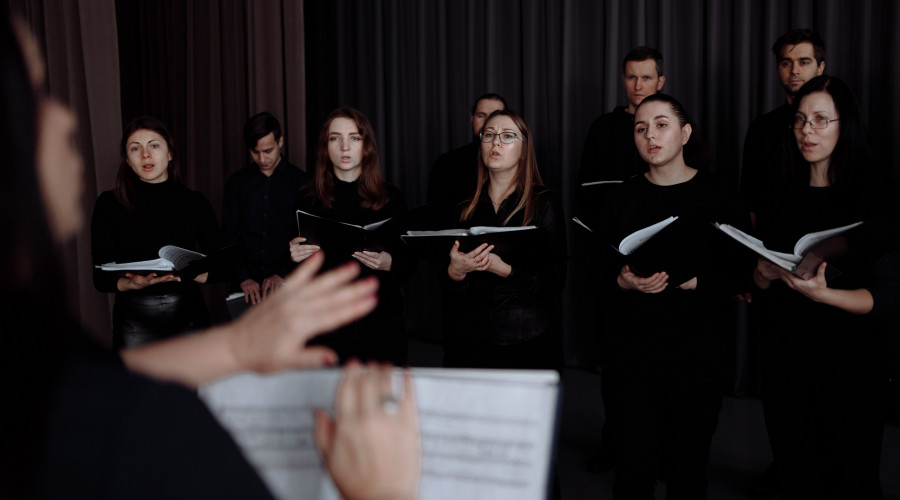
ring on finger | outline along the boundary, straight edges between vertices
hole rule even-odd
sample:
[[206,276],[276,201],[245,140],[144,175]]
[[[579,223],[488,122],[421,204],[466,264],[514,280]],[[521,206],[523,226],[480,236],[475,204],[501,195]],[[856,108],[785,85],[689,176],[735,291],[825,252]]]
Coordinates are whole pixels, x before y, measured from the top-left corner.
[[381,397],[381,405],[384,412],[390,415],[397,415],[399,408],[399,402],[396,397],[392,394],[386,394]]

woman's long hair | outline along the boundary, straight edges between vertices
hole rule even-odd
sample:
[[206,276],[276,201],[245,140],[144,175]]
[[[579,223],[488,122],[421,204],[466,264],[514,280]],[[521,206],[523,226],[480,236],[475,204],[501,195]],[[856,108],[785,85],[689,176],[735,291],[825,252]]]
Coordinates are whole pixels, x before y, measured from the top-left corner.
[[319,135],[316,160],[312,187],[315,198],[325,207],[332,207],[334,200],[334,184],[333,165],[329,157],[328,150],[329,129],[332,122],[337,118],[346,118],[352,120],[356,123],[358,132],[362,138],[363,154],[360,164],[361,168],[361,173],[357,183],[358,192],[362,200],[360,207],[377,211],[384,207],[389,202],[390,194],[388,186],[381,176],[381,167],[373,128],[367,117],[355,108],[343,107],[333,111],[324,122]]
[[[840,79],[825,74],[812,79],[802,86],[795,96],[793,102],[793,115],[795,116],[804,97],[816,92],[825,92],[832,97],[839,120],[828,126],[839,125],[840,130],[837,142],[831,154],[826,174],[830,185],[843,192],[858,195],[877,172],[869,144],[866,128],[862,120],[858,102],[849,87]],[[786,184],[794,189],[801,189],[809,186],[810,166],[800,152],[792,129],[785,137],[786,143],[784,169]]]
[[182,184],[182,176],[180,168],[179,156],[177,152],[175,143],[166,126],[158,119],[146,115],[132,120],[124,127],[120,144],[120,160],[114,190],[116,198],[130,213],[133,209],[132,198],[134,191],[135,182],[142,182],[128,163],[127,144],[131,135],[140,130],[150,130],[160,135],[165,141],[172,158],[169,162],[167,169],[168,179],[175,184]]
[[[539,192],[538,188],[544,187],[538,169],[529,128],[524,119],[514,111],[506,109],[494,111],[485,122],[486,125],[495,116],[507,116],[513,121],[521,133],[524,140],[523,148],[517,167],[515,194],[519,194],[519,200],[516,206],[504,221],[504,225],[508,223],[517,212],[523,211],[523,225],[528,225],[534,216],[536,201]],[[461,214],[460,221],[465,222],[471,219],[476,209],[479,199],[489,183],[490,179],[488,169],[484,163],[480,148],[477,156],[478,170],[477,186],[473,198]]]
[[0,447],[7,458],[0,472],[0,498],[32,498],[35,493],[51,392],[69,340],[65,288],[61,281],[68,273],[64,273],[44,202],[36,161],[39,120],[40,90],[33,87],[16,33],[21,26],[14,26],[7,5],[0,10],[0,119],[3,131],[0,142],[4,156],[0,169],[0,227],[4,240],[0,248],[2,292],[0,296],[0,309],[4,323],[3,345],[0,349],[0,381],[3,396],[11,403],[0,414]]

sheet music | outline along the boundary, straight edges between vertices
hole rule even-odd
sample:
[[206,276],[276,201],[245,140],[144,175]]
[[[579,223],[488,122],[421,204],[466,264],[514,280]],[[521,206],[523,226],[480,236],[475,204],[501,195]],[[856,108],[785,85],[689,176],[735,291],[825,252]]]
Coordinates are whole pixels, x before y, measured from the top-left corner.
[[[524,371],[412,369],[422,436],[423,472],[418,497],[425,500],[476,499],[544,499],[546,494],[557,402],[558,375],[554,372]],[[339,496],[323,468],[314,441],[314,409],[332,410],[334,393],[340,380],[340,370],[329,369],[267,375],[243,374],[201,388],[200,394],[223,425],[233,436],[276,496],[281,499],[337,500]],[[401,372],[396,371],[394,386],[402,389]]]

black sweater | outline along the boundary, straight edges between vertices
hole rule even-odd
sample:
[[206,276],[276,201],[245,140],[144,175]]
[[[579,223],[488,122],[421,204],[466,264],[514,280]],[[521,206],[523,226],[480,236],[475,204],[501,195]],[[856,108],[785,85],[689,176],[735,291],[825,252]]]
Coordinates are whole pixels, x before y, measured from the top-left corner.
[[891,181],[875,183],[859,194],[843,193],[834,187],[807,187],[793,192],[784,198],[771,222],[761,227],[761,237],[767,247],[780,251],[791,251],[796,240],[804,234],[861,221],[863,225],[847,234],[849,252],[826,263],[841,272],[827,283],[830,288],[845,289],[865,288],[873,295],[874,308],[868,315],[854,315],[837,308],[813,301],[790,289],[780,280],[773,281],[769,289],[755,294],[769,321],[765,346],[773,353],[788,354],[790,363],[799,367],[844,367],[871,368],[880,349],[882,321],[894,319],[900,307],[900,220],[897,208],[898,191]]
[[[567,266],[565,218],[556,192],[545,191],[537,196],[534,218],[527,224],[546,229],[549,236],[548,251],[538,258],[532,258],[537,251],[532,248],[523,248],[520,255],[500,255],[501,259],[512,266],[512,274],[504,279],[487,271],[472,271],[460,282],[451,281],[444,271],[449,291],[448,306],[453,313],[445,317],[447,343],[470,346],[487,345],[510,345],[529,341],[559,327],[561,299]],[[522,196],[516,192],[502,202],[496,214],[486,190],[482,194],[472,218],[463,224],[467,226],[523,226],[524,209],[515,214],[508,223],[503,224]]]
[[602,259],[600,285],[609,300],[604,303],[604,317],[611,337],[618,348],[648,352],[673,352],[698,343],[708,345],[719,342],[721,321],[720,310],[741,290],[742,276],[748,276],[754,260],[745,252],[733,252],[734,246],[712,226],[713,222],[727,223],[746,229],[749,225],[749,216],[740,207],[736,191],[720,183],[710,174],[700,171],[689,181],[671,186],[654,185],[643,174],[629,179],[611,193],[598,217],[602,224],[600,232],[602,242],[617,243],[624,236],[671,216],[679,216],[684,235],[677,247],[673,249],[697,278],[696,290],[681,290],[676,288],[683,283],[670,282],[662,293],[648,294],[633,290],[624,291],[619,288],[616,280],[621,268],[628,260],[610,249]]
[[[156,259],[160,248],[166,245],[173,245],[207,254],[220,248],[221,239],[215,213],[207,199],[200,193],[168,181],[156,184],[135,181],[131,202],[134,208],[132,214],[117,201],[113,191],[103,192],[97,199],[92,220],[92,258],[94,266],[115,261],[121,263]],[[94,284],[98,291],[112,293],[117,292],[118,273],[101,271],[95,268],[93,275]],[[133,292],[145,294],[162,294],[182,286],[190,286],[191,281],[162,283]],[[219,281],[215,272],[211,272],[206,282]]]
[[[403,304],[400,289],[409,279],[415,270],[416,261],[406,245],[397,237],[395,241],[387,242],[386,250],[392,257],[391,271],[375,271],[360,263],[361,276],[375,275],[379,278],[378,307],[366,317],[320,338],[324,344],[337,348],[348,348],[352,350],[354,345],[377,344],[383,340],[404,338]],[[383,220],[405,212],[407,208],[402,193],[393,186],[389,186],[390,196],[388,203],[377,211],[361,207],[362,199],[358,192],[358,182],[344,182],[334,177],[334,199],[331,207],[325,207],[313,196],[311,190],[301,191],[296,204],[298,209],[337,221],[358,225],[365,225]],[[352,255],[339,255],[329,252],[328,248],[323,248],[326,258],[324,267],[329,268],[353,259]]]

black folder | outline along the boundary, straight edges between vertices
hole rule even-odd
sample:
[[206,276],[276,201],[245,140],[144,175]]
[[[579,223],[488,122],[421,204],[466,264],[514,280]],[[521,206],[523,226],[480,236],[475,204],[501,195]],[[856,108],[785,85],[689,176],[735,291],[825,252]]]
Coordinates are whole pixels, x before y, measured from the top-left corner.
[[428,226],[429,220],[436,216],[437,205],[427,204],[380,221],[366,225],[351,224],[320,216],[300,210],[296,212],[299,235],[307,238],[305,244],[318,245],[330,254],[349,256],[354,252],[363,250],[377,252],[384,251],[395,242],[399,243],[398,239],[405,231]]
[[[692,246],[683,244],[690,239],[697,238],[700,229],[696,223],[691,223],[689,218],[671,217],[659,222],[625,235],[615,242],[601,241],[600,237],[583,221],[573,218],[573,222],[590,233],[598,244],[610,247],[621,256],[637,276],[648,277],[658,272],[665,272],[669,275],[668,283],[673,286],[681,285],[697,275],[696,257],[688,249]],[[629,248],[622,246],[626,239],[636,236],[642,231],[646,231],[642,242]]]

